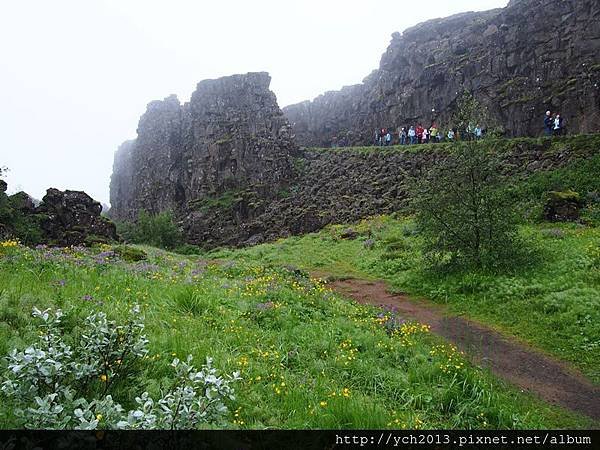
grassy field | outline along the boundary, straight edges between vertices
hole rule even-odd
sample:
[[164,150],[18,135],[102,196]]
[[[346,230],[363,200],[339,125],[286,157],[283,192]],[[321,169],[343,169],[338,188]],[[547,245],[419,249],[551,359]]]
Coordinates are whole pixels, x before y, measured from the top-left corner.
[[[133,380],[124,386],[115,385],[113,396],[129,407],[142,389],[155,394],[169,373],[171,359],[191,354],[198,363],[208,356],[214,357],[214,366],[224,372],[241,371],[242,380],[236,384],[236,400],[229,403],[229,427],[236,428],[522,428],[589,427],[589,420],[544,404],[504,384],[472,365],[455,349],[429,333],[423,325],[397,322],[392,314],[341,299],[320,282],[282,265],[289,263],[339,274],[379,275],[405,266],[399,258],[387,258],[382,238],[402,231],[410,224],[387,219],[365,222],[364,227],[379,230],[378,244],[371,250],[365,250],[363,239],[347,241],[337,239],[338,228],[240,252],[221,252],[219,264],[196,257],[184,257],[149,248],[145,261],[125,262],[109,248],[31,249],[20,246],[0,246],[0,354],[33,342],[37,332],[30,314],[31,308],[63,308],[65,316],[63,323],[67,340],[78,335],[82,318],[94,311],[105,311],[111,319],[123,320],[134,303],[141,306],[152,351]],[[570,247],[572,243],[591,239],[598,232],[564,228],[565,239],[548,238],[548,246]],[[2,398],[0,426],[4,428],[20,427],[8,402]],[[460,303],[450,293],[459,288],[457,279],[438,286],[437,300]],[[393,278],[397,286],[415,286],[417,267],[408,267]],[[568,285],[592,297],[590,284],[583,284],[583,276]],[[520,285],[507,279],[503,293],[523,291]],[[476,311],[495,319],[486,300]],[[597,323],[597,312],[589,311],[591,323]],[[573,268],[569,277],[583,268]],[[549,311],[550,318],[562,313]],[[484,279],[478,286],[489,286]],[[465,292],[465,300],[474,294]]]
[[388,280],[395,290],[421,296],[446,305],[454,313],[477,319],[524,340],[578,367],[595,383],[600,383],[600,228],[577,225],[538,224],[523,226],[521,233],[530,246],[532,264],[517,267],[513,272],[504,274],[466,273],[435,274],[427,271],[419,249],[421,240],[410,219],[397,220],[389,217],[379,217],[356,224],[351,228],[360,234],[356,240],[346,240],[339,237],[349,226],[332,226],[322,232],[288,239],[243,250],[223,250],[211,253],[212,257],[237,259],[279,265],[290,264],[309,271],[340,277],[376,278]]

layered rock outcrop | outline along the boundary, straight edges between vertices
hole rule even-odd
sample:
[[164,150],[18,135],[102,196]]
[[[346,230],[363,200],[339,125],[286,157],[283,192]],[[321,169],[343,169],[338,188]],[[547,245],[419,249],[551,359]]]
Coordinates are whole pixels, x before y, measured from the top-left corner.
[[346,145],[371,144],[376,128],[401,126],[420,123],[427,127],[434,121],[441,127],[450,127],[458,96],[465,91],[472,92],[479,101],[488,108],[492,120],[503,127],[507,136],[540,135],[544,112],[549,110],[561,113],[570,132],[600,132],[600,3],[596,0],[511,0],[506,8],[482,12],[465,13],[442,19],[434,19],[393,35],[391,43],[381,58],[380,67],[357,85],[326,93],[313,100],[286,107],[284,113],[292,125],[299,145],[310,147],[327,147],[338,144]]
[[87,244],[97,242],[103,242],[118,241],[115,224],[105,217],[101,216],[102,208],[101,204],[82,191],[61,190],[50,188],[42,199],[41,203],[31,212],[39,217],[42,230],[44,242],[64,246]]
[[[288,236],[314,232],[331,223],[348,223],[370,216],[401,211],[408,206],[412,177],[417,177],[434,164],[439,163],[449,156],[450,144],[419,146],[420,151],[397,147],[384,152],[376,148],[364,149],[304,150],[295,160],[296,173],[288,191],[277,198],[266,201],[257,197],[250,191],[242,191],[226,201],[205,204],[206,212],[202,234],[187,233],[191,243],[204,247],[252,245]],[[600,136],[578,136],[571,137],[539,139],[499,140],[492,145],[484,142],[480,144],[494,149],[502,157],[504,175],[515,177],[527,177],[534,173],[559,168],[597,153],[600,148]]]
[[5,195],[6,183],[0,179],[0,238],[15,237],[20,239],[27,244],[35,244],[42,243],[60,246],[66,246],[118,241],[115,224],[101,215],[102,208],[101,204],[82,191],[62,191],[52,188],[48,189],[46,194],[37,206],[29,195],[24,192],[19,192],[10,196]]
[[[150,103],[140,120],[136,140],[123,143],[116,154],[111,182],[111,217],[121,220],[134,220],[140,210],[155,213],[171,210],[181,217],[185,216],[187,224],[201,224],[203,220],[202,202],[242,189],[251,189],[261,198],[270,198],[287,184],[292,172],[291,157],[298,150],[292,139],[290,126],[278,106],[274,94],[269,90],[270,76],[266,73],[249,73],[200,82],[189,103],[181,105],[175,96]],[[203,230],[192,227],[191,234],[202,234]]]

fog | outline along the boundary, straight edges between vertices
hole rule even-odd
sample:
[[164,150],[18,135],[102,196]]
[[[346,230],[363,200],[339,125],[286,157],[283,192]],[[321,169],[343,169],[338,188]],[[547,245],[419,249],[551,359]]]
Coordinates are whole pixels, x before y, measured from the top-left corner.
[[377,67],[394,31],[401,31],[422,21],[470,10],[483,10],[505,6],[508,0],[469,0],[412,2],[395,0],[367,1],[347,0],[278,2],[273,0],[203,2],[178,0],[164,1],[133,0],[39,1],[4,1],[0,7],[0,166],[8,166],[9,193],[23,190],[40,199],[48,188],[84,190],[97,200],[108,204],[114,150],[121,142],[135,137],[138,120],[148,102],[176,93],[182,102],[187,101],[199,80],[252,71],[268,71],[272,78],[271,88],[282,106],[313,98],[326,91],[357,83]]

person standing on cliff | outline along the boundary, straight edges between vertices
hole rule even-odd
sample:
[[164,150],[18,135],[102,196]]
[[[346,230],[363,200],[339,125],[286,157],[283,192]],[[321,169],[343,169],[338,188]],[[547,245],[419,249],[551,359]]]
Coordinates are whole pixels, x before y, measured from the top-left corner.
[[432,143],[436,143],[437,142],[438,130],[436,125],[435,123],[431,125],[430,130],[430,139]]
[[422,143],[424,128],[419,124],[418,126],[417,124],[416,133],[417,141],[420,145]]
[[407,142],[407,134],[405,126],[404,128],[403,126],[399,132],[400,145],[405,145]]
[[385,128],[383,128],[380,130],[379,145],[382,146],[385,144],[385,137],[387,133]]
[[410,142],[408,143],[412,144],[415,144],[416,142],[416,132],[414,126],[410,126],[409,130],[408,131],[408,135]]
[[563,127],[563,120],[560,114],[557,114],[554,120],[553,133],[554,136],[560,136],[562,135]]
[[546,136],[551,136],[554,124],[554,121],[551,114],[551,111],[547,111],[544,120],[544,124],[545,132]]

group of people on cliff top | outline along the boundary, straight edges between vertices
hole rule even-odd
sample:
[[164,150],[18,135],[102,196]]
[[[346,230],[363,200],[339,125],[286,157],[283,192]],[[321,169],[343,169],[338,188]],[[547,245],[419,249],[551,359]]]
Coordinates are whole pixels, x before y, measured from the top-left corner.
[[421,125],[398,128],[397,132],[390,128],[383,128],[375,130],[374,139],[374,145],[387,146],[396,144],[403,145],[408,145],[434,143],[438,143],[444,141],[467,140],[478,140],[484,137],[486,129],[478,124],[476,125],[469,124],[465,129],[460,130],[456,128],[449,129],[447,133],[443,133],[434,122],[429,128],[425,128]]
[[[444,141],[470,140],[478,140],[484,137],[486,133],[486,128],[479,125],[470,124],[464,129],[451,128],[446,133],[440,130],[434,122],[429,128],[425,128],[421,125],[398,128],[397,133],[391,128],[380,128],[375,131],[373,145],[386,146],[398,144],[403,145],[437,143]],[[565,125],[563,117],[558,113],[553,113],[547,110],[544,120],[544,131],[546,136],[561,136],[565,134]]]

